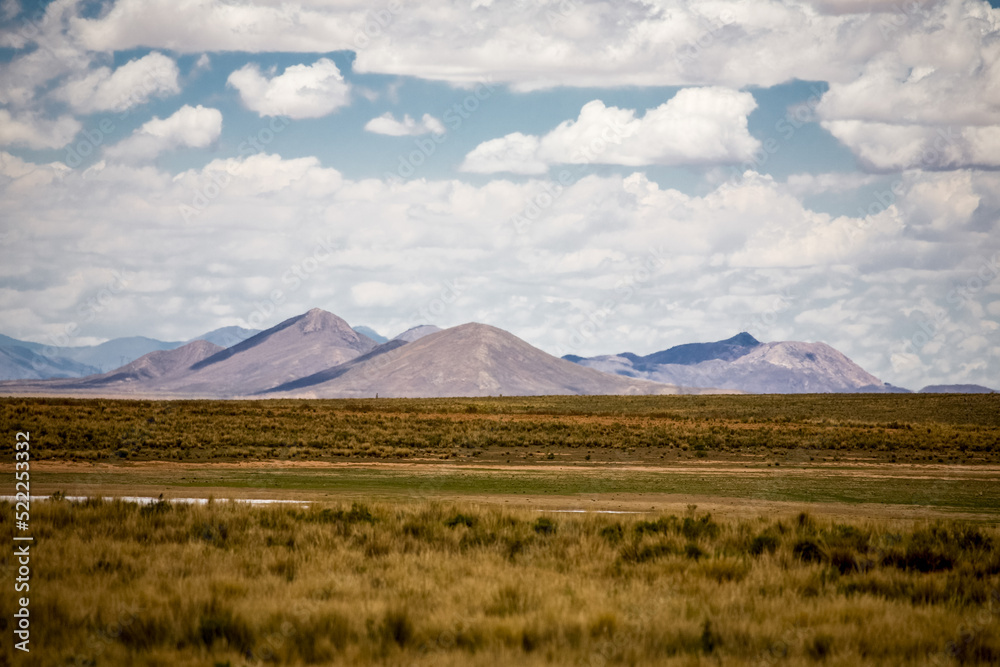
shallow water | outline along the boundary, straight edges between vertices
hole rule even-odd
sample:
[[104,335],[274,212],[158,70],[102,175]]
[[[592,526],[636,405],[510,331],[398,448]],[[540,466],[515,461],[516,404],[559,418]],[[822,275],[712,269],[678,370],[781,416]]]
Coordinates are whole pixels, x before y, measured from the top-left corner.
[[[209,498],[168,498],[133,496],[105,496],[101,499],[106,501],[119,500],[145,505],[154,503],[163,500],[170,502],[189,504],[208,504]],[[252,505],[288,504],[296,504],[308,507],[308,502],[304,501],[284,499],[236,499],[216,498],[213,502],[224,502],[228,501],[244,503]],[[66,501],[81,502],[91,498],[87,496],[64,496]],[[29,497],[31,502],[51,499],[51,496],[33,495]],[[0,496],[0,500],[15,502],[15,496]]]

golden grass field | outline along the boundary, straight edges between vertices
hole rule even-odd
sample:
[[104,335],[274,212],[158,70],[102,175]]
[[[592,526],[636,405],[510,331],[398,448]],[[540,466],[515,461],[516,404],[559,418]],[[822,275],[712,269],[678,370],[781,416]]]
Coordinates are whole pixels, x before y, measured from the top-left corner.
[[[8,638],[0,664],[47,665],[531,665],[943,665],[1000,663],[1000,400],[987,396],[772,396],[535,398],[374,401],[165,402],[14,398],[0,400],[5,476],[13,495],[13,433],[32,432],[32,491],[57,497],[32,503],[32,653],[15,655]],[[8,549],[0,558],[6,604],[0,627],[10,638],[15,559]],[[214,498],[206,504],[163,501],[145,505],[100,496],[159,495],[168,498]],[[1,501],[0,522],[7,536],[14,532],[12,502]],[[285,499],[296,503],[252,507],[225,498]]]

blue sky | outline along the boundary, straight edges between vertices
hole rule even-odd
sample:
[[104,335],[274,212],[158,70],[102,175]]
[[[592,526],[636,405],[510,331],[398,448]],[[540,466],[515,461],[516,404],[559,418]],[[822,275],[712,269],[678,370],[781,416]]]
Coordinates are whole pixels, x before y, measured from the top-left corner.
[[916,387],[933,382],[1000,383],[1000,284],[997,275],[1000,139],[1000,11],[980,1],[864,2],[857,0],[775,0],[764,14],[756,3],[570,0],[390,2],[194,2],[178,6],[166,0],[26,3],[3,1],[0,13],[0,332],[31,341],[88,344],[127,334],[181,340],[227,324],[265,328],[316,305],[391,336],[414,324],[481,321],[500,326],[555,354],[647,353],[688,341],[722,339],[746,329],[763,340],[823,340],[887,382]]

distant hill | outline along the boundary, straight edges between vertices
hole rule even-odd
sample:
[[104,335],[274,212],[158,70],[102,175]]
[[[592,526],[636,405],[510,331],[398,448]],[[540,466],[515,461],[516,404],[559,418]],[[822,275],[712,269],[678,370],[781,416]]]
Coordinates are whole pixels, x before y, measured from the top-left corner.
[[24,346],[11,345],[0,347],[0,379],[34,379],[80,377],[100,372],[100,369],[60,356],[47,356]]
[[749,353],[762,344],[748,333],[744,332],[726,340],[709,343],[693,343],[680,345],[642,357],[636,357],[633,366],[647,368],[665,364],[692,365],[706,361],[713,360],[732,361]]
[[[444,330],[432,325],[417,326],[381,343],[330,312],[315,308],[261,332],[233,326],[217,329],[184,344],[139,337],[121,338],[93,347],[53,348],[0,335],[0,394],[233,398],[253,396],[350,397],[361,396],[406,397],[567,394],[643,394],[737,392],[756,393],[909,392],[881,381],[828,344],[790,341],[764,343],[745,332],[721,341],[678,345],[643,356],[631,353],[590,357],[569,356],[558,359],[499,328],[475,322]],[[977,385],[931,385],[920,392],[990,392],[989,388]],[[120,361],[145,349],[145,353],[107,370],[80,362],[78,358],[106,361],[117,354]]]
[[140,336],[114,339],[95,346],[65,347],[50,346],[0,335],[0,379],[71,377],[80,377],[117,368],[152,351],[174,349],[184,344],[180,342],[165,342]]
[[413,342],[425,336],[442,331],[439,327],[432,325],[418,325],[407,330],[393,338],[393,340],[401,340],[407,342]]
[[358,333],[369,338],[377,343],[381,344],[387,342],[388,338],[380,334],[370,327],[364,326],[354,326],[354,330]]
[[886,392],[891,390],[840,352],[823,343],[785,342],[761,343],[747,333],[742,333],[729,339],[710,343],[685,344],[642,357],[628,353],[587,358],[570,357],[574,363],[623,376],[691,387],[710,387],[732,389],[752,393],[815,393],[871,391]]
[[219,352],[225,348],[203,340],[196,340],[179,348],[152,352],[116,370],[95,376],[66,381],[64,386],[74,389],[99,389],[112,388],[116,391],[143,391],[153,382],[161,383],[167,380],[182,377],[188,373],[193,365]]
[[683,392],[680,388],[642,380],[630,380],[588,369],[545,353],[506,331],[485,324],[471,323],[433,333],[366,359],[360,358],[348,364],[346,369],[328,369],[329,379],[304,385],[288,385],[268,394],[272,396],[287,395],[314,397],[421,397],[574,394],[673,394]]
[[919,390],[919,393],[997,393],[997,391],[984,386],[973,384],[952,384],[948,385],[943,384],[939,385],[929,385]]
[[377,343],[355,331],[342,319],[321,309],[313,309],[304,314],[291,318],[246,340],[198,362],[191,367],[191,372],[162,388],[175,392],[225,396],[249,395],[317,372],[342,363],[374,349]]
[[224,348],[204,340],[198,340],[172,350],[160,350],[152,352],[113,371],[81,378],[49,379],[32,382],[0,383],[0,388],[16,386],[20,393],[35,395],[60,394],[108,396],[145,396],[155,393],[153,387],[188,373],[193,364],[214,354]]
[[[116,338],[94,346],[62,347],[50,346],[0,335],[0,380],[81,377],[106,372],[123,366],[151,352],[176,349],[186,344],[185,342],[168,342],[141,336]],[[238,343],[260,332],[235,326],[217,329],[187,341],[206,340],[224,348]]]

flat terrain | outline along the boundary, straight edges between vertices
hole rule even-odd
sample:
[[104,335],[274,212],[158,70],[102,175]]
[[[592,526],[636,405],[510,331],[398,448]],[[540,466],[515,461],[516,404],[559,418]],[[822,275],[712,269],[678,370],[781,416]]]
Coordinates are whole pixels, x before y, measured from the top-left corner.
[[[310,401],[132,401],[0,398],[3,469],[13,494],[14,432],[31,432],[31,493],[56,498],[32,503],[32,596],[39,650],[17,664],[157,665],[362,664],[910,665],[996,664],[1000,655],[1000,398],[993,395],[827,395],[823,396],[682,396]],[[0,499],[0,525],[13,533],[13,507]],[[222,498],[297,501],[265,506],[223,502]],[[97,499],[135,496],[165,500],[145,504]],[[5,552],[0,567],[9,582],[16,564]]]

